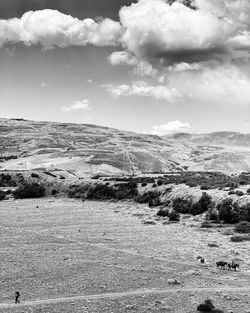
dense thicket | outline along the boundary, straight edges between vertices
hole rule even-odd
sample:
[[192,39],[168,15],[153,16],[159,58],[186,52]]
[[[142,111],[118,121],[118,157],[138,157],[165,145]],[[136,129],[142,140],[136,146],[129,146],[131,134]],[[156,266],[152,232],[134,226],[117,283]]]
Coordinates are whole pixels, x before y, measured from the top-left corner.
[[34,198],[40,198],[44,196],[46,191],[44,187],[42,185],[36,184],[29,184],[27,183],[25,184],[14,191],[13,194],[15,199]]

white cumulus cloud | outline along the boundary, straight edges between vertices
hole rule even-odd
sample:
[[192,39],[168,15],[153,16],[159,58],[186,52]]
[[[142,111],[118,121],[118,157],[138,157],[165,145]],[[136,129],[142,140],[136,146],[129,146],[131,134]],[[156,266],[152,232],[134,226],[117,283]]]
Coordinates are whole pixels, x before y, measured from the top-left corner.
[[202,68],[202,70],[195,72],[187,72],[178,73],[178,75],[172,77],[171,84],[179,86],[180,91],[186,99],[189,97],[201,104],[206,103],[216,103],[219,105],[242,106],[250,106],[250,77],[237,67],[232,65],[224,65],[222,66],[216,66],[215,68],[207,67]]
[[92,110],[92,109],[89,104],[89,101],[86,99],[84,99],[80,101],[79,100],[74,102],[72,105],[68,106],[62,106],[61,109],[62,112],[79,111],[88,111]]
[[140,81],[130,85],[124,84],[116,86],[110,85],[112,84],[104,85],[104,86],[107,91],[113,96],[115,97],[128,96],[137,96],[150,97],[154,98],[158,100],[163,99],[169,102],[174,102],[182,97],[182,95],[174,88],[169,88],[165,86],[161,85],[152,86]]
[[138,60],[137,59],[137,58],[129,53],[130,52],[124,51],[114,51],[108,58],[109,62],[113,65],[115,66],[118,65],[133,65],[131,66],[137,65]]
[[[119,11],[121,23],[125,30],[122,36],[122,41],[129,51],[133,52],[137,57],[166,57],[179,59],[188,58],[192,52],[197,55],[197,57],[212,51],[220,50],[223,45],[226,41],[230,28],[230,23],[216,16],[208,11],[202,10],[193,10],[178,2],[170,5],[164,0],[141,0],[128,7],[124,7]],[[179,50],[182,54],[177,54]]]
[[88,18],[83,20],[64,14],[56,10],[46,9],[42,10],[26,12],[21,18],[14,18],[7,20],[0,20],[0,47],[9,42],[15,43],[22,42],[26,45],[39,44],[48,49],[57,46],[61,48],[71,46],[84,46],[88,44],[92,44],[98,46],[109,46],[116,45],[120,35],[120,24],[110,19],[103,19],[98,23],[92,19]]
[[160,125],[156,126],[156,125],[152,127],[152,129],[151,133],[155,135],[162,136],[169,134],[183,132],[191,132],[192,130],[192,128],[190,124],[186,122],[182,122],[178,120],[174,121],[171,121],[165,124]]

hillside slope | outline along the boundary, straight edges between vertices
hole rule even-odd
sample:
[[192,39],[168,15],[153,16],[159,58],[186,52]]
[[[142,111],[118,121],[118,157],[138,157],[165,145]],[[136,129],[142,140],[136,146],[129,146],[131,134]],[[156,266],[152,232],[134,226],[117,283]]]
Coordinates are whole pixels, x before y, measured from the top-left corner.
[[161,172],[181,170],[195,170],[222,171],[227,173],[245,171],[250,171],[250,146],[239,141],[238,145],[229,146],[215,145],[215,141],[208,142],[203,139],[199,141],[194,135],[185,134],[181,136],[176,135],[170,138],[141,134],[88,124],[79,124],[31,121],[16,119],[0,119],[0,162],[1,169],[20,170],[42,168],[50,170],[58,169],[70,171],[80,177],[95,174],[110,174],[119,175],[124,173],[141,172]]

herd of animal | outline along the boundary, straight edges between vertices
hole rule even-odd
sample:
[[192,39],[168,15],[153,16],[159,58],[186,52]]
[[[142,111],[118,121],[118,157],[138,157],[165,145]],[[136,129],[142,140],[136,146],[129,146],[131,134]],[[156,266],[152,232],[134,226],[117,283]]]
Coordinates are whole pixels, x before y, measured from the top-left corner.
[[[219,261],[217,262],[216,263],[216,267],[221,269],[225,269],[228,268],[230,270],[235,270],[235,271],[240,268],[238,263],[235,263],[233,260],[231,263],[224,261]],[[203,265],[207,265],[210,264],[210,261],[206,259],[201,257],[197,257],[198,261]]]
[[233,262],[233,261],[230,263],[223,261],[218,261],[220,262],[216,262],[216,266],[220,268],[221,269],[226,269],[226,266],[229,270],[233,270],[232,269],[236,271],[238,267],[239,270],[239,264]]

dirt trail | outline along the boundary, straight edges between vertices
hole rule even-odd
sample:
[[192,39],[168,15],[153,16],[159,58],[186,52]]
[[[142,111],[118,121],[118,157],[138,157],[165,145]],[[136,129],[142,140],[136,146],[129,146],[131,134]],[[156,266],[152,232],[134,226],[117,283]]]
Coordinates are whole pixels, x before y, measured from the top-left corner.
[[228,292],[232,291],[243,292],[250,292],[250,286],[248,287],[214,287],[216,288],[211,287],[191,288],[174,288],[176,287],[165,289],[153,289],[135,290],[116,293],[108,293],[89,295],[83,295],[68,297],[57,298],[45,299],[30,301],[25,301],[18,304],[4,303],[0,304],[0,309],[16,307],[36,306],[41,305],[63,303],[77,301],[83,301],[105,299],[114,299],[118,298],[135,296],[152,295],[158,295],[170,293],[185,292],[185,293],[194,292],[209,292],[224,291]]

